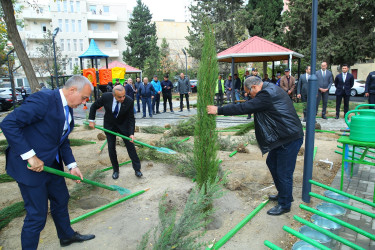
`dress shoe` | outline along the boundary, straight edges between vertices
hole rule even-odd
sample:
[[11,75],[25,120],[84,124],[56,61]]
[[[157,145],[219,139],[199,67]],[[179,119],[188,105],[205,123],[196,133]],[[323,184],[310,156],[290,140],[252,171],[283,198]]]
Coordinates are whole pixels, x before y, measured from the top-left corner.
[[146,116],[142,116],[142,118],[146,118]]
[[153,115],[156,115],[156,112],[153,112]]
[[335,119],[339,119],[339,117],[340,116],[336,115]]
[[177,112],[182,112],[184,110],[180,110]]
[[327,119],[326,115],[322,115],[323,120],[324,119]]
[[172,110],[169,112],[174,113],[174,111]]
[[114,179],[118,179],[119,177],[119,172],[113,172],[112,178]]
[[158,110],[156,113],[157,114],[161,114]]
[[77,232],[75,232],[73,236],[69,239],[60,239],[60,243],[61,247],[64,247],[69,245],[73,243],[87,241],[95,238],[95,235],[90,234],[86,235],[82,235]]
[[188,109],[188,112],[190,112],[190,109]]
[[278,194],[276,195],[269,195],[268,197],[270,201],[278,201]]
[[135,175],[139,178],[143,176],[144,175],[140,172],[142,171],[135,171]]
[[163,112],[164,113],[166,113],[165,109]]
[[281,205],[276,205],[276,206],[267,211],[268,216],[269,215],[276,216],[282,215],[282,214],[290,212],[290,209],[285,209],[280,206]]

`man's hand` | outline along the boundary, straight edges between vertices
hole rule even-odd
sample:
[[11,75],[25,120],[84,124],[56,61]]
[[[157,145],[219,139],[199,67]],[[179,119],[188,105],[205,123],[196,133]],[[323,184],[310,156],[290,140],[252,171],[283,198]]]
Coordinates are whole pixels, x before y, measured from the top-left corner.
[[227,89],[230,91],[233,89],[229,88]]
[[322,91],[323,93],[329,90],[327,89],[322,89]]
[[288,90],[288,95],[292,94],[291,93],[291,90]]
[[95,128],[95,122],[89,122],[89,127],[93,129]]
[[299,100],[301,98],[301,94],[298,94],[297,97]]
[[365,93],[365,97],[369,97],[369,93]]
[[130,142],[134,143],[134,137],[135,139],[134,135],[131,135],[128,137],[132,139]]
[[207,106],[207,113],[209,114],[216,115],[218,111],[218,107],[216,106],[211,105]]
[[151,99],[155,98],[153,97],[155,96],[151,96]]
[[[78,167],[74,168],[70,170],[70,174],[77,176],[81,178],[81,180],[83,180],[83,176]],[[81,183],[81,182],[80,180],[76,180],[75,179],[76,183]]]
[[30,158],[27,160],[30,166],[29,169],[36,172],[40,172],[43,171],[44,163],[44,162],[39,159],[35,154],[34,156]]
[[189,95],[191,92],[188,92]]
[[159,94],[162,92],[158,91],[158,95]]

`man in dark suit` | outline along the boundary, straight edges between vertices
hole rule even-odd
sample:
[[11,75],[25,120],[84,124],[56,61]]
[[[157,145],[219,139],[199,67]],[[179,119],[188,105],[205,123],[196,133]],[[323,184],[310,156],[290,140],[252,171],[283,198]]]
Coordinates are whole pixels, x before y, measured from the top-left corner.
[[[141,165],[133,142],[134,138],[135,121],[134,112],[134,101],[128,96],[126,94],[124,87],[120,85],[114,87],[113,93],[105,93],[91,106],[89,116],[89,126],[94,128],[95,122],[96,110],[104,106],[105,111],[104,120],[104,128],[131,138],[133,140],[131,141],[124,139],[125,144],[129,155],[132,161],[133,168],[137,177],[142,177],[141,169]],[[113,168],[113,173],[112,178],[116,180],[119,176],[119,167],[116,150],[116,136],[109,133],[106,133],[109,155]]]
[[327,119],[326,114],[327,103],[328,103],[329,90],[333,82],[333,76],[331,72],[332,71],[327,70],[327,64],[326,62],[322,62],[321,66],[321,70],[316,71],[316,75],[318,83],[318,90],[316,114],[318,110],[321,99],[323,99],[322,116],[323,119]]
[[298,84],[297,87],[297,98],[302,100],[303,106],[303,113],[304,119],[303,117],[303,122],[306,122],[306,116],[307,98],[308,84],[308,80],[310,76],[310,70],[311,72],[310,66],[307,66],[305,70],[306,73],[301,75],[299,78]]
[[71,228],[68,210],[69,193],[64,178],[59,176],[42,171],[44,165],[63,171],[63,163],[69,169],[70,173],[83,178],[72,153],[67,135],[74,129],[73,108],[77,108],[81,104],[85,104],[93,88],[87,78],[78,75],[70,78],[66,83],[63,89],[40,91],[28,97],[22,106],[16,109],[5,118],[0,126],[7,139],[9,146],[6,151],[6,172],[16,180],[25,203],[26,215],[21,235],[22,249],[37,249],[39,241],[39,236],[45,225],[48,212],[48,199],[50,203],[50,211],[56,227],[61,246],[66,246],[72,243],[93,239],[95,235],[82,235]]
[[335,79],[336,93],[335,91],[336,99],[336,115],[335,119],[339,119],[340,108],[342,99],[344,99],[344,116],[349,110],[349,102],[351,94],[351,88],[353,87],[354,83],[354,78],[352,74],[348,73],[349,68],[347,64],[343,64],[342,67],[342,73],[338,74]]

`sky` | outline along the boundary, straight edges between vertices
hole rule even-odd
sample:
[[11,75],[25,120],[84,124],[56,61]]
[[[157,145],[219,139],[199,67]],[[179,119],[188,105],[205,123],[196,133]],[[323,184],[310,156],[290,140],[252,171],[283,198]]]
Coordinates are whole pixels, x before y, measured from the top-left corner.
[[[177,22],[184,22],[185,20],[185,5],[189,3],[191,1],[183,0],[157,0],[159,1],[153,0],[142,0],[142,1],[149,9],[152,14],[153,18],[153,21],[161,21],[164,19],[173,19]],[[128,2],[128,7],[131,12],[136,5],[136,0],[132,0]]]

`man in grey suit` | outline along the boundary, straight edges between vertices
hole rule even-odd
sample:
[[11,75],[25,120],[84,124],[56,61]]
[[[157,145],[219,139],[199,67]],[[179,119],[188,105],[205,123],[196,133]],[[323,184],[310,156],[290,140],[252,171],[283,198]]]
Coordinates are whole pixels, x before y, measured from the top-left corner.
[[303,113],[304,119],[303,117],[303,122],[306,122],[306,116],[307,100],[308,82],[309,76],[310,78],[310,73],[311,69],[310,66],[307,66],[305,70],[307,72],[299,77],[297,89],[297,98],[302,100],[303,106]]
[[321,66],[321,70],[316,71],[316,75],[318,83],[318,88],[317,104],[316,113],[318,113],[318,109],[321,99],[323,99],[322,116],[323,119],[327,119],[326,115],[326,111],[329,93],[329,90],[334,80],[331,71],[327,70],[327,64],[326,62],[322,62]]

